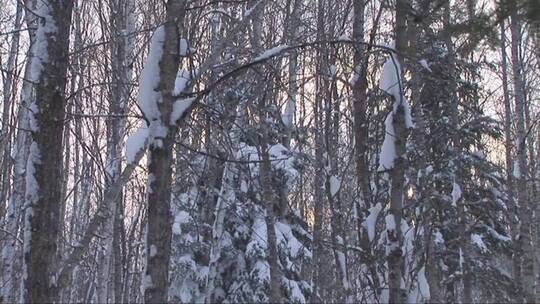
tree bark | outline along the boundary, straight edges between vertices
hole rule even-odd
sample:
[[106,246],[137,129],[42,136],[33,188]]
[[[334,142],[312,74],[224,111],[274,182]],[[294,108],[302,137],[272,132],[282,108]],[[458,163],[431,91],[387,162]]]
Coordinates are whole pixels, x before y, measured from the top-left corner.
[[[396,157],[394,161],[394,165],[390,173],[391,181],[389,217],[393,217],[393,226],[387,227],[387,247],[389,294],[389,303],[401,303],[403,300],[401,289],[403,254],[401,249],[403,240],[401,226],[404,192],[406,161],[406,144],[408,132],[405,119],[404,96],[402,85],[400,85],[399,100],[394,100],[397,105],[396,109],[392,115],[392,121],[395,134],[394,134]],[[400,54],[405,54],[407,47],[407,13],[409,4],[407,0],[397,0],[396,5],[396,24],[395,28],[396,38],[396,51]],[[401,80],[403,75],[398,75]],[[396,60],[402,61],[400,57]],[[394,95],[394,99],[398,98]]]
[[[112,38],[111,51],[111,81],[109,109],[110,117],[107,118],[107,147],[105,181],[105,193],[109,192],[110,188],[121,179],[121,160],[122,156],[121,143],[122,137],[125,131],[125,122],[123,117],[129,98],[129,84],[131,80],[131,71],[130,64],[132,44],[129,35],[135,30],[129,27],[129,18],[134,6],[130,0],[113,0],[110,4],[112,14],[111,19],[110,34]],[[107,208],[107,217],[102,228],[104,237],[104,251],[103,260],[99,267],[100,275],[99,300],[103,303],[111,302],[115,303],[121,301],[122,272],[118,271],[122,263],[121,252],[118,247],[121,243],[120,237],[123,233],[122,212],[123,195],[121,190],[118,196],[110,199],[106,198]]]
[[515,108],[517,138],[516,151],[517,168],[513,168],[516,181],[517,199],[519,207],[519,218],[520,222],[519,235],[519,253],[521,256],[521,289],[525,302],[532,303],[535,301],[534,292],[534,251],[532,247],[531,228],[531,209],[529,203],[527,192],[527,172],[526,148],[525,111],[525,97],[522,72],[522,63],[520,58],[519,51],[521,40],[521,23],[519,18],[517,5],[515,3],[510,7],[511,23],[511,54],[513,77]]
[[38,2],[37,12],[40,17],[33,50],[31,79],[35,82],[35,101],[29,106],[31,138],[30,154],[28,158],[26,182],[26,207],[24,240],[23,287],[21,301],[26,302],[54,302],[58,293],[55,274],[57,244],[61,221],[60,217],[62,174],[62,159],[63,145],[62,140],[66,101],[64,93],[68,60],[69,35],[73,2],[65,0],[43,0]]
[[[323,165],[324,142],[322,134],[322,105],[324,94],[326,90],[324,76],[326,55],[325,46],[323,45],[317,50],[315,95],[314,106],[314,126],[315,132],[314,136],[315,150],[315,174],[313,182],[313,203],[314,207],[313,240],[313,258],[312,291],[311,302],[321,302],[323,297],[321,293],[323,289],[321,267],[324,248],[323,243],[324,236],[322,226],[323,221],[324,195],[323,189],[324,183],[324,163]],[[325,37],[325,31],[324,29],[326,0],[317,0],[317,40],[324,41]]]
[[16,67],[17,62],[20,37],[20,32],[22,25],[23,4],[18,1],[15,15],[14,30],[8,55],[6,71],[3,86],[3,104],[0,137],[0,168],[0,219],[4,218],[5,209],[4,208],[4,203],[7,197],[10,188],[12,163],[10,157],[11,143],[12,133],[14,133],[14,129],[11,125],[11,120],[10,115],[14,106],[14,91],[16,92]]
[[[19,106],[17,116],[17,123],[18,129],[15,136],[15,140],[12,177],[13,181],[7,208],[5,228],[9,233],[4,241],[1,252],[2,256],[2,271],[0,277],[0,283],[2,287],[0,291],[0,302],[10,303],[18,300],[21,260],[21,247],[20,240],[15,237],[18,233],[23,215],[23,211],[25,188],[25,174],[28,151],[30,143],[28,135],[26,131],[29,127],[28,122],[28,113],[26,108],[28,104],[32,89],[32,84],[28,81],[24,81],[22,87]],[[23,3],[18,3],[17,7],[16,26],[19,30],[21,26],[18,20],[22,15]],[[24,73],[24,79],[30,78],[30,65],[27,63]],[[13,38],[12,47],[17,48],[19,37],[16,33]],[[6,102],[10,97],[10,88],[8,86],[4,93]],[[32,29],[29,33],[31,44],[34,40],[34,32]],[[33,58],[30,50],[28,54],[29,61]],[[5,81],[8,84],[12,81]]]
[[163,53],[159,62],[159,88],[161,96],[161,102],[156,101],[159,112],[160,127],[167,127],[167,134],[162,138],[155,138],[150,141],[149,152],[147,201],[148,205],[148,217],[146,241],[146,258],[145,271],[143,280],[144,298],[145,303],[163,303],[168,301],[168,277],[171,247],[172,227],[172,218],[170,208],[171,184],[172,175],[173,147],[177,128],[176,124],[171,126],[170,122],[173,105],[175,98],[172,94],[180,60],[179,45],[179,28],[183,23],[186,6],[186,0],[169,0],[166,5],[167,14],[164,29]]
[[[506,41],[507,37],[505,33],[505,19],[501,17],[500,29],[501,33],[502,82],[503,86],[504,108],[505,109],[504,116],[505,148],[506,180],[509,202],[510,200],[510,206],[515,206],[514,197],[513,165],[512,148],[512,128],[513,116],[512,112],[511,99],[509,87],[507,54],[506,49]],[[519,244],[517,228],[518,226],[516,221],[512,219],[512,236],[514,249],[512,253],[512,270],[514,282],[519,285],[521,281],[521,267],[519,251]],[[519,290],[517,287],[514,295],[516,299],[521,297]],[[512,210],[512,214],[517,214],[517,210]]]

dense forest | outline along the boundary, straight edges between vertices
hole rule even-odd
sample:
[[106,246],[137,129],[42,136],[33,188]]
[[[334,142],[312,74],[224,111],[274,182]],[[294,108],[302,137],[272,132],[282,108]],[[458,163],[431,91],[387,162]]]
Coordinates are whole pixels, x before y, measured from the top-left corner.
[[540,303],[540,90],[540,1],[529,0],[0,0],[0,303],[444,303]]

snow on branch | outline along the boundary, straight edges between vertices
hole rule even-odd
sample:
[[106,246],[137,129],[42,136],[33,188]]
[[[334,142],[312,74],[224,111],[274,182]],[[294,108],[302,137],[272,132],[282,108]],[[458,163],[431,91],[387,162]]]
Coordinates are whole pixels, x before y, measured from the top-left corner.
[[280,45],[267,50],[260,55],[254,58],[252,62],[257,62],[266,60],[279,54],[283,51],[289,48],[289,46],[285,44],[281,45]]
[[387,116],[385,122],[385,136],[380,155],[379,171],[391,170],[394,166],[394,162],[398,155],[396,155],[395,139],[394,116],[397,112],[400,106],[403,107],[405,124],[406,128],[412,128],[414,127],[410,110],[408,103],[403,91],[403,86],[401,77],[402,69],[398,59],[394,51],[390,51],[390,59],[387,59],[383,66],[381,76],[379,83],[379,89],[394,97],[394,102],[392,110]]
[[148,121],[159,119],[159,115],[158,102],[161,102],[162,97],[158,87],[160,80],[160,71],[159,62],[161,61],[163,54],[163,44],[165,40],[165,31],[163,26],[159,26],[155,31],[151,39],[149,52],[145,64],[141,73],[139,84],[139,89],[138,104],[145,117]]
[[148,137],[148,128],[142,127],[137,130],[127,139],[126,146],[126,159],[128,164],[132,164],[135,161],[137,153],[144,148]]

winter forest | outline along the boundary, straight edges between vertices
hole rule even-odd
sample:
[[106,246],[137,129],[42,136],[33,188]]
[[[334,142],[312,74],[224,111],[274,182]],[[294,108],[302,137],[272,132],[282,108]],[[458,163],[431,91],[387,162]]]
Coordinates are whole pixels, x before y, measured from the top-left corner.
[[0,303],[531,303],[540,301],[540,1],[529,0],[0,0]]

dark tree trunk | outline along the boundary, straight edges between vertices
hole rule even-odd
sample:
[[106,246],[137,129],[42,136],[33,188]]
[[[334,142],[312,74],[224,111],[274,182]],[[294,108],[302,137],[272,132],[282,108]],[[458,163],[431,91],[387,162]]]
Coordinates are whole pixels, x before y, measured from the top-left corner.
[[26,204],[24,267],[22,302],[55,302],[58,292],[55,279],[56,256],[61,222],[60,216],[62,195],[63,167],[63,135],[66,99],[65,94],[70,29],[73,1],[65,0],[44,0],[39,2],[37,11],[44,17],[39,22],[34,49],[34,56],[31,63],[34,70],[32,77],[35,82],[35,100],[30,107],[30,124],[32,141],[27,169]]

